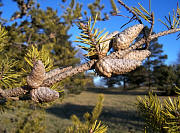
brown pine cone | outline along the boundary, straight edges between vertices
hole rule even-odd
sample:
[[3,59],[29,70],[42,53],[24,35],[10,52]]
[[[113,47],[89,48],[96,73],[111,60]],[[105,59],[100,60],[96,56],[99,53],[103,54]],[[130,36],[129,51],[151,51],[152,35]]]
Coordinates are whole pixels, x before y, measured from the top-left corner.
[[143,28],[144,27],[143,24],[138,24],[136,25],[135,25],[126,29],[120,33],[116,35],[114,39],[113,40],[113,47],[115,51],[123,50],[128,48],[130,45],[135,39],[139,34]]
[[31,99],[36,102],[51,102],[59,98],[59,93],[58,92],[47,87],[39,87],[39,88],[31,90],[30,95],[31,95]]
[[96,65],[95,69],[98,74],[102,76],[111,77],[113,73],[114,74],[123,74],[131,71],[136,69],[137,67],[141,65],[141,61],[135,60],[121,59],[117,59],[105,58],[107,59],[102,59],[96,63]]
[[151,52],[148,50],[134,50],[132,51],[123,57],[123,59],[134,60],[136,60],[141,61],[145,59],[149,56],[150,56]]
[[37,60],[39,61],[35,62],[33,69],[30,75],[28,76],[27,77],[27,82],[29,86],[33,88],[37,88],[42,84],[45,77],[45,68],[43,63],[41,62],[43,61]]

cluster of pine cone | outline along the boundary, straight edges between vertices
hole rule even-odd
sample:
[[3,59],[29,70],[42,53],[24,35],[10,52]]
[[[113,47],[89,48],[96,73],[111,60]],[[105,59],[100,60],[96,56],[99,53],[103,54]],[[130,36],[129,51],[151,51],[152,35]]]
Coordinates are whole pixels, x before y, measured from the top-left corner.
[[[130,50],[128,53],[124,51],[127,50],[135,39],[139,34],[143,28],[143,24],[138,24],[126,29],[120,33],[115,32],[111,33],[108,37],[110,38],[114,35],[113,39],[108,41],[103,44],[102,48],[100,48],[101,52],[99,57],[102,57],[96,62],[95,67],[95,69],[98,74],[103,76],[110,77],[114,74],[123,74],[131,71],[135,69],[139,66],[140,66],[143,60],[150,55],[150,51],[146,50]],[[30,94],[32,100],[36,102],[50,102],[55,100],[55,99],[59,98],[59,94],[58,92],[47,87],[43,87],[43,81],[50,78],[54,76],[58,73],[62,72],[66,69],[72,69],[69,67],[60,70],[58,69],[54,69],[54,70],[47,73],[45,72],[45,68],[43,63],[39,60],[34,64],[33,70],[32,70],[30,75],[28,76],[27,77],[27,85],[31,87]],[[109,49],[110,41],[116,53],[117,52],[121,53],[125,53],[121,59],[121,57],[111,58],[111,56],[106,56]]]
[[[142,61],[146,58],[151,54],[149,50],[132,50],[127,54],[126,54],[121,58],[113,58],[106,56],[102,57],[96,64],[96,68],[95,66],[96,71],[98,74],[103,76],[110,77],[114,74],[123,74],[131,71],[135,69],[139,66],[141,65]],[[115,52],[119,51],[119,53],[123,53],[126,49],[128,49],[133,42],[137,37],[144,27],[143,24],[139,24],[135,25],[126,29],[120,33],[115,32],[114,31],[115,35],[111,33],[109,36],[109,37],[113,37],[111,36],[114,35],[114,37],[111,41],[112,41],[112,47],[113,47]],[[102,44],[104,45],[104,49],[102,49],[101,54],[102,55],[106,55],[108,51],[109,47],[110,41],[106,42],[105,44],[107,45]]]
[[[49,102],[53,101],[58,98],[59,98],[59,94],[58,92],[47,87],[45,87],[41,86],[44,80],[48,78],[50,76],[48,76],[49,74],[47,73],[45,72],[45,68],[43,63],[39,60],[36,62],[35,63],[33,69],[31,72],[32,73],[28,76],[27,77],[27,83],[32,89],[30,91],[30,95],[32,100],[36,102]],[[51,75],[52,75],[52,73],[50,74]]]

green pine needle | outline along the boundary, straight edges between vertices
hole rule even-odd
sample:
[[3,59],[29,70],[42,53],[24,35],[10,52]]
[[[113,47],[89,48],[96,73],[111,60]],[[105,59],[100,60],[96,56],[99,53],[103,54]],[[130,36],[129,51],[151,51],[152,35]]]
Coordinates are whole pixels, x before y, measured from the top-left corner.
[[27,53],[24,58],[25,61],[27,62],[31,68],[29,68],[30,67],[24,68],[22,69],[25,70],[29,72],[30,71],[32,70],[30,69],[32,68],[35,61],[40,60],[42,61],[45,67],[46,71],[50,71],[52,69],[53,65],[53,61],[50,57],[49,53],[43,46],[41,50],[38,50],[38,48],[36,46],[32,45],[27,52]]
[[4,46],[6,45],[8,37],[7,34],[8,33],[5,29],[5,28],[0,25],[0,53],[2,51]]
[[[153,18],[149,15],[146,15],[142,12],[136,7],[131,8],[140,16],[145,20],[149,22],[150,23],[152,19]],[[144,9],[144,8],[143,7],[143,9]],[[145,11],[145,13],[146,13],[146,12]]]
[[159,19],[159,21],[169,29],[174,29],[179,27],[179,20],[180,22],[179,13],[179,6],[176,11],[173,9],[173,13],[172,16],[169,12],[168,16],[165,16],[165,21],[163,21]]
[[3,88],[13,88],[17,86],[18,86],[19,79],[18,81],[18,79],[21,75],[20,73],[16,72],[15,67],[18,63],[18,62],[12,59],[7,58],[3,60],[0,63],[0,87]]
[[83,55],[86,56],[88,58],[92,57],[92,56],[96,57],[98,55],[99,51],[98,46],[102,44],[102,42],[105,42],[104,39],[107,35],[109,33],[107,32],[103,34],[103,33],[105,29],[100,31],[99,29],[94,28],[98,17],[98,15],[97,13],[94,19],[94,20],[93,24],[92,21],[91,16],[89,19],[87,23],[85,24],[84,24],[80,22],[78,25],[79,29],[82,31],[80,35],[81,36],[75,37],[79,40],[75,40],[74,42],[79,42],[83,44],[77,46],[79,47],[86,51],[88,53]]
[[157,96],[156,94],[154,97],[152,93],[149,93],[148,98],[146,95],[145,98],[139,97],[138,98],[138,109],[141,115],[145,118],[146,126],[145,130],[149,132],[153,131],[154,132],[164,132],[164,129],[169,132],[173,132],[175,133],[180,131],[179,123],[180,119],[179,115],[180,113],[180,97],[172,99],[173,98],[164,99],[163,105],[162,103]]

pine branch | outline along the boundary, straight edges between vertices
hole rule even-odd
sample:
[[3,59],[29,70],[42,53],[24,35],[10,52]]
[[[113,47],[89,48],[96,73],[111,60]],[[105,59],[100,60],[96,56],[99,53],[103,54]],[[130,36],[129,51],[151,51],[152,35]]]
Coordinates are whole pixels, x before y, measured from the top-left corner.
[[40,86],[44,86],[48,87],[66,78],[77,74],[88,70],[92,68],[92,67],[95,63],[95,62],[98,60],[94,59],[86,63],[71,69],[64,72],[56,75],[45,80],[44,81],[42,85]]
[[[51,70],[50,72],[46,73],[46,77],[42,85],[40,86],[48,87],[68,77],[85,71],[91,69],[91,68],[95,63],[97,60],[93,59],[95,60],[92,60],[86,63],[81,65],[74,68],[69,67],[61,69],[58,68],[58,69]],[[24,94],[28,93],[28,92],[33,89],[29,86],[24,86],[20,87],[17,87],[17,88],[2,90],[0,87],[0,99],[1,97],[4,98],[9,98],[13,99],[10,97],[17,97]],[[54,73],[55,71],[56,73],[56,74]],[[51,78],[50,76],[51,74]]]
[[152,40],[161,36],[162,36],[174,33],[180,31],[180,28],[174,28],[176,29],[171,29],[166,31],[160,32],[151,36],[150,39]]
[[70,67],[62,68],[57,68],[50,71],[45,74],[45,79],[51,78],[52,77],[58,74],[60,74],[73,68],[71,67],[73,66],[68,66]]
[[24,87],[17,87],[17,88],[2,90],[0,87],[0,97],[6,98],[13,97],[17,97],[23,94],[26,94],[31,88],[27,86],[22,86]]
[[[52,74],[50,78],[45,78],[41,86],[48,87],[66,78],[77,74],[91,69],[98,60],[94,59],[88,62],[74,68],[69,67],[65,68],[60,73],[56,74]],[[17,97],[21,95],[25,94],[31,90],[32,90],[32,88],[28,86],[24,86],[20,87],[12,89],[8,89],[4,90],[0,89],[0,97],[7,98],[13,97]],[[121,58],[133,50],[139,47],[143,44],[146,43],[147,39],[143,38],[130,47],[124,50],[111,53],[111,54],[103,58]],[[149,39],[152,40],[161,36],[162,36],[174,33],[180,31],[180,28],[176,28],[178,29],[173,29],[165,31],[149,36]],[[53,70],[48,73],[51,73],[56,70]]]

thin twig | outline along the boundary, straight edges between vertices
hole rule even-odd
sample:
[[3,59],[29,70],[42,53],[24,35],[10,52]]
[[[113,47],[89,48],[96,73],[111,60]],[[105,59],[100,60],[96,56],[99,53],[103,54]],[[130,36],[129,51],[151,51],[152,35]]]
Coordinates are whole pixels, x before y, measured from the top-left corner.
[[131,18],[131,17],[119,14],[116,14],[111,16],[119,16],[127,18]]
[[151,39],[150,38],[152,34],[154,25],[154,13],[151,13],[152,20],[150,29],[149,33],[147,37],[146,45],[145,49],[149,48],[150,43]]
[[135,16],[136,16],[136,18],[141,25],[142,23],[142,22],[138,15],[130,8],[123,2],[120,0],[117,1],[123,6],[131,13]]
[[32,35],[32,31],[29,36],[27,38],[27,44],[30,44]]
[[152,19],[151,26],[149,34],[149,37],[151,35],[153,30],[154,24],[154,13],[152,11],[151,15]]

